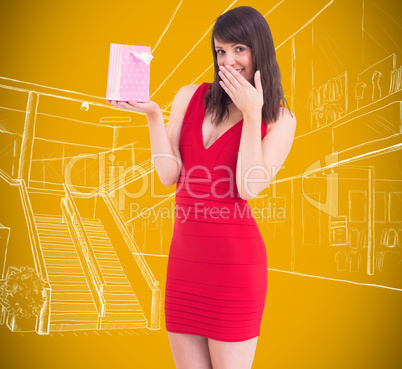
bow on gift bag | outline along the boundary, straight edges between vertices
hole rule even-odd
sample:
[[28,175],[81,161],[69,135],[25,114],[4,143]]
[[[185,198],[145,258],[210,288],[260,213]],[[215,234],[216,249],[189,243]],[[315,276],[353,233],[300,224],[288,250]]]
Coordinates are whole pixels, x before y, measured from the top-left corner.
[[109,64],[106,100],[126,101],[133,100],[137,102],[149,102],[150,61],[153,57],[150,53],[150,47],[144,46],[139,46],[116,44],[111,43],[110,46]]

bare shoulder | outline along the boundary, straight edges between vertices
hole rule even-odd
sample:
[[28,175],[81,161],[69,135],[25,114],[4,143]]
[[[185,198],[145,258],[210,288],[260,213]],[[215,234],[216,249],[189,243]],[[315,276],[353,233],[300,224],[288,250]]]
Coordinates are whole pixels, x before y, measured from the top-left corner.
[[290,130],[295,129],[296,125],[296,119],[295,114],[286,108],[282,106],[281,105],[279,112],[278,118],[277,119],[272,126],[273,130],[281,130],[285,127]]
[[290,135],[293,135],[296,130],[296,116],[291,111],[287,109],[282,105],[279,109],[279,113],[278,118],[275,122],[268,124],[267,130],[265,133],[263,138],[265,138],[270,130],[272,135],[273,132],[279,132],[282,134],[286,132]]
[[187,85],[180,88],[176,95],[175,100],[177,100],[180,105],[187,107],[193,95],[200,85],[201,84],[193,84],[191,85]]
[[296,119],[295,114],[283,106],[280,107],[280,112],[279,117],[281,120],[292,121],[294,122],[292,123],[296,123]]
[[192,97],[197,89],[200,85],[186,85],[181,88],[176,94],[173,100],[171,109],[170,116],[167,128],[168,135],[172,143],[174,149],[178,155],[180,135],[183,122],[189,103]]
[[295,130],[296,124],[296,119],[295,114],[283,106],[282,105],[279,109],[279,113],[278,117],[276,121],[267,125],[267,130],[264,136],[268,133],[269,130],[275,131],[278,130],[282,130],[283,128],[281,127],[285,126],[292,129],[293,127]]
[[278,118],[272,126],[271,128],[272,134],[275,132],[275,134],[291,136],[293,137],[296,129],[296,119],[295,115],[291,111],[284,107],[280,107],[280,110]]
[[172,103],[171,114],[171,119],[176,121],[175,125],[179,124],[180,127],[184,117],[191,99],[197,89],[201,85],[187,85],[180,88],[180,89],[176,94],[174,98]]

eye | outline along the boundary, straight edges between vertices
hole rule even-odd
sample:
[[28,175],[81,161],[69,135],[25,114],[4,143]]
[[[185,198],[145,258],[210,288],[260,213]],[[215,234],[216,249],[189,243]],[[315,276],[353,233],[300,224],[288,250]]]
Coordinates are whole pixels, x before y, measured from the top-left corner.
[[[236,46],[236,50],[240,50],[238,51],[241,52],[245,50],[245,47],[238,46],[237,48]],[[219,49],[216,51],[217,55],[223,55],[219,52],[223,51],[221,52],[225,52],[221,49]]]

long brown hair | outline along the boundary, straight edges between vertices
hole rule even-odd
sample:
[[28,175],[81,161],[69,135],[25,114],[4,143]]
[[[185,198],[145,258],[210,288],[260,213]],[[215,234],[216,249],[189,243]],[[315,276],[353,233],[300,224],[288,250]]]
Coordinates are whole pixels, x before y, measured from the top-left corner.
[[[252,54],[252,60],[254,72],[260,70],[264,101],[262,109],[262,118],[265,124],[269,124],[275,122],[279,115],[280,104],[281,100],[288,105],[284,95],[281,83],[281,76],[278,64],[276,58],[276,53],[270,29],[266,20],[256,9],[248,6],[240,6],[229,11],[219,16],[216,20],[211,39],[211,43],[214,62],[214,82],[210,84],[208,93],[204,96],[204,105],[206,110],[206,114],[212,113],[212,123],[217,125],[222,122],[225,117],[229,115],[228,105],[232,100],[220,85],[219,67],[217,61],[217,53],[215,49],[215,38],[221,42],[228,43],[240,43],[250,47]],[[255,88],[254,77],[251,83]]]

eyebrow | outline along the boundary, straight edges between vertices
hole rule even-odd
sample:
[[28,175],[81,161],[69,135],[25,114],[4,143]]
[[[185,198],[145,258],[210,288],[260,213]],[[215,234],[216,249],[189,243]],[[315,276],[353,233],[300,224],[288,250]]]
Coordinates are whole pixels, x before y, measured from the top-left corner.
[[[232,47],[241,43],[235,43],[231,45]],[[214,46],[217,48],[223,48],[220,46]]]

